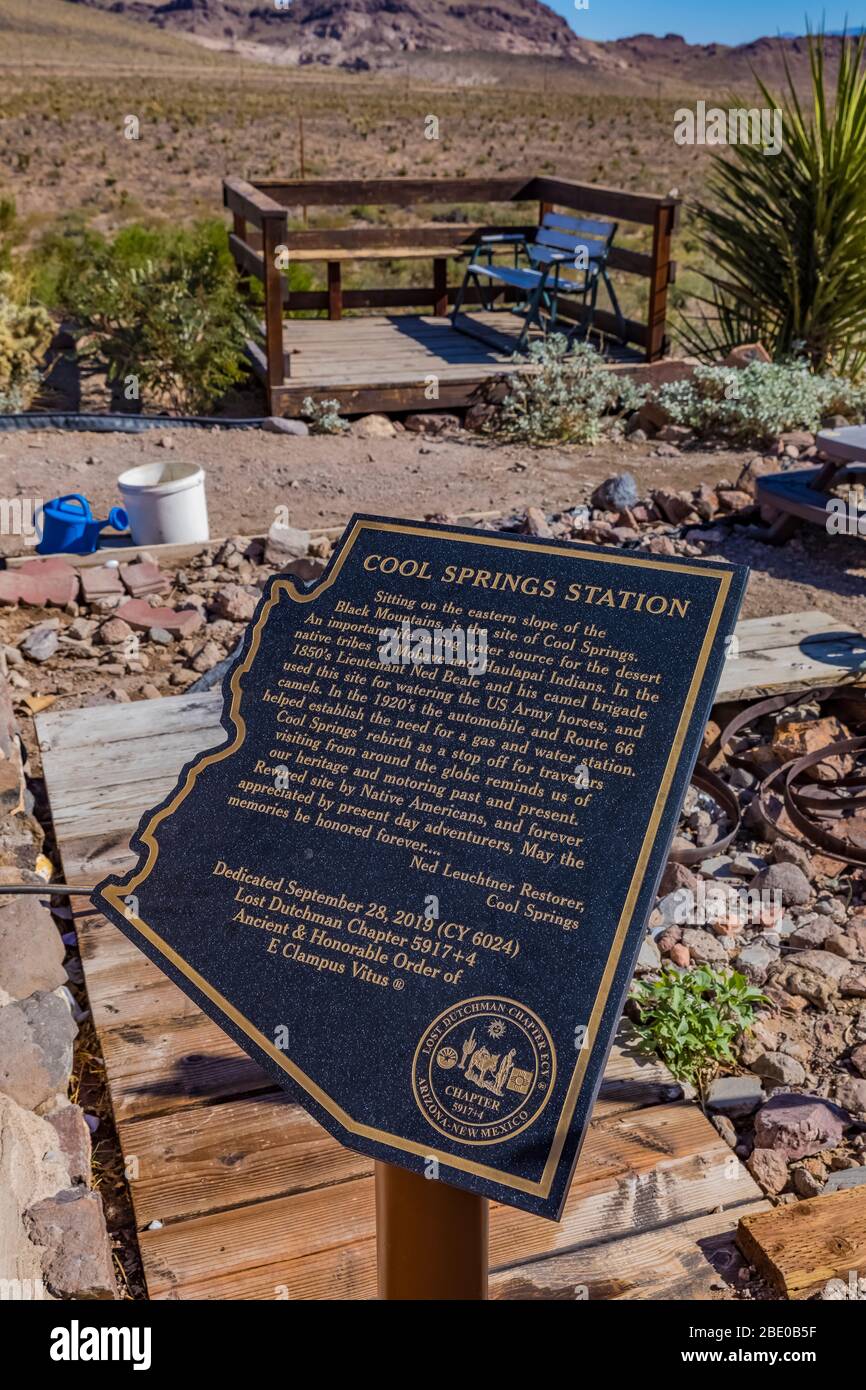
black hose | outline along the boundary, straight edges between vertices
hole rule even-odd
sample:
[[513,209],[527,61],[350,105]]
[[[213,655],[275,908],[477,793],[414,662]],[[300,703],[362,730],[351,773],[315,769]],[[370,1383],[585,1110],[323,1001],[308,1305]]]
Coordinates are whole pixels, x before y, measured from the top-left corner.
[[139,433],[152,429],[183,428],[202,428],[239,429],[262,428],[265,422],[264,418],[244,419],[205,417],[180,417],[110,414],[64,413],[58,414],[29,412],[25,413],[0,415],[0,431],[12,430],[66,429],[75,431]]

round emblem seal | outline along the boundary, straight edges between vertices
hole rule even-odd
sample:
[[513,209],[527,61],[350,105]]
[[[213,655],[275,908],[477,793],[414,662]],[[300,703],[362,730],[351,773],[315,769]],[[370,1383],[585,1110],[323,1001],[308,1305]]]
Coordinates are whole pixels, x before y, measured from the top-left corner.
[[417,1104],[432,1127],[448,1137],[469,1144],[496,1144],[514,1137],[536,1121],[552,1093],[556,1070],[554,1047],[544,1024],[529,1010],[514,1000],[501,997],[481,997],[461,1001],[438,1016],[420,1039],[413,1061],[413,1091]]

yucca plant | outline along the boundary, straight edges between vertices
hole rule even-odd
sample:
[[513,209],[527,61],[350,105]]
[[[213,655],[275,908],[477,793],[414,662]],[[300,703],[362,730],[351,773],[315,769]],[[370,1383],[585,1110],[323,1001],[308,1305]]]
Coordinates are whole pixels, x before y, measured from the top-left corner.
[[866,365],[866,73],[864,69],[865,34],[841,37],[834,97],[825,74],[827,54],[825,35],[808,33],[811,90],[808,102],[802,103],[786,60],[786,94],[777,98],[756,78],[762,99],[769,108],[782,110],[782,149],[770,156],[758,145],[738,144],[714,158],[705,199],[694,206],[699,241],[713,267],[707,274],[709,293],[697,296],[698,316],[681,319],[680,330],[690,349],[704,359],[714,358],[738,343],[761,340],[777,360],[800,354],[813,369],[858,376]]

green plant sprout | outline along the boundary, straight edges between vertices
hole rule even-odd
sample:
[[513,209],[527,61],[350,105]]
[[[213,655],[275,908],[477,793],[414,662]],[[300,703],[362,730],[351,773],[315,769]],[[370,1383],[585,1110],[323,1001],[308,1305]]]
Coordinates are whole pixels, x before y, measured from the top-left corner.
[[631,997],[638,1005],[639,1017],[635,1025],[641,1052],[658,1054],[677,1080],[693,1084],[703,1099],[707,1087],[723,1064],[736,1064],[732,1046],[735,1038],[752,1027],[755,1007],[765,1001],[765,996],[739,972],[719,970],[703,965],[684,973],[666,968],[655,982],[637,982]]

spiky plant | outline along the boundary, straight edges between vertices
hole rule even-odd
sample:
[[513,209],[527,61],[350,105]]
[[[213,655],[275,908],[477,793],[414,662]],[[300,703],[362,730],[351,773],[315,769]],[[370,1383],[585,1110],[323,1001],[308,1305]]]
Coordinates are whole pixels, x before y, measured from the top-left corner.
[[834,97],[825,74],[826,47],[825,34],[808,34],[811,86],[809,101],[802,104],[786,60],[786,93],[778,98],[758,79],[760,94],[767,107],[782,111],[782,147],[778,155],[767,154],[759,145],[733,144],[725,156],[715,155],[706,198],[695,206],[699,242],[714,267],[707,273],[709,293],[697,296],[698,317],[681,320],[680,329],[691,350],[707,360],[743,341],[762,341],[777,360],[800,353],[813,368],[856,376],[866,367],[866,73],[864,69],[865,34],[841,37]]

